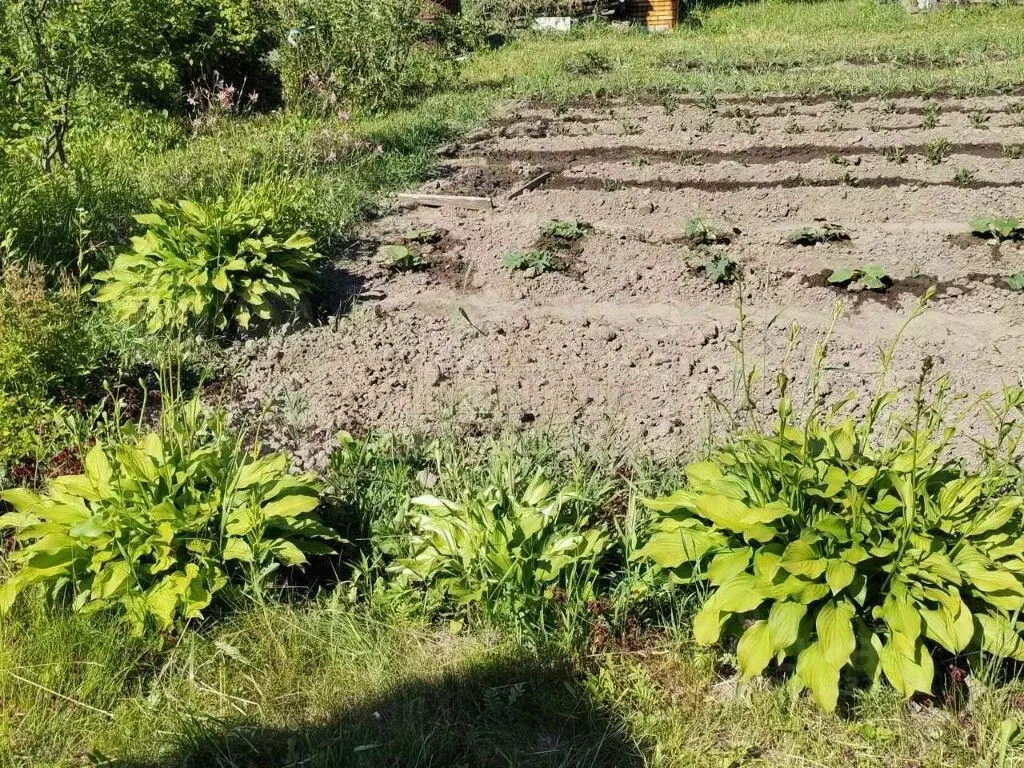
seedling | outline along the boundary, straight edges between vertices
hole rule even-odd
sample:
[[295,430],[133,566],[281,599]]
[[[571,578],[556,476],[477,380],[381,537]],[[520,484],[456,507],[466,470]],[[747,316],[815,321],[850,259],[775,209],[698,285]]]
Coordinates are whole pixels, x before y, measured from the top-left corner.
[[970,168],[962,167],[956,170],[953,179],[953,184],[960,187],[969,187],[975,180],[977,175],[975,170]]
[[714,92],[707,91],[702,94],[699,104],[702,109],[709,112],[713,112],[717,110],[718,103]]
[[384,245],[379,250],[379,254],[384,258],[387,269],[393,272],[409,272],[423,270],[430,264],[417,253],[404,245]]
[[876,118],[872,118],[868,124],[868,129],[872,132],[878,132],[883,129],[883,123]]
[[1019,114],[1024,113],[1024,100],[1019,100],[1014,102],[1008,103],[1005,108],[1005,111],[1010,114]]
[[991,115],[983,111],[975,111],[970,113],[969,120],[973,127],[980,130],[987,130]]
[[644,167],[650,164],[650,161],[646,157],[638,155],[639,156],[634,156],[631,160],[631,164],[636,167]]
[[787,239],[790,244],[801,246],[811,246],[822,243],[850,241],[850,233],[841,225],[825,222],[821,226],[801,228],[790,234]]
[[534,249],[526,252],[509,252],[504,256],[502,264],[506,269],[517,271],[534,270],[538,273],[545,273],[559,270],[559,265],[554,253],[550,250]]
[[556,219],[548,221],[541,225],[540,230],[542,236],[555,240],[564,241],[574,241],[582,238],[591,228],[591,224],[573,219],[567,220],[560,220]]
[[841,114],[853,111],[853,106],[849,98],[845,96],[841,96],[836,100],[834,105],[837,112]]
[[805,129],[798,123],[794,120],[790,120],[788,124],[785,126],[784,131],[788,134],[795,135],[804,133]]
[[640,125],[636,121],[630,120],[625,120],[621,122],[621,127],[623,135],[639,135],[642,131]]
[[1019,271],[1006,277],[1005,282],[1008,288],[1013,291],[1018,292],[1024,291],[1024,271]]
[[685,228],[685,236],[691,244],[698,245],[727,244],[731,242],[734,234],[739,234],[735,228],[729,231],[696,216],[687,220]]
[[828,163],[844,166],[848,166],[849,162],[846,158],[836,153],[830,153],[828,156]]
[[689,265],[692,270],[702,273],[711,282],[717,285],[728,285],[733,283],[740,277],[741,271],[740,265],[726,252],[722,250],[702,249],[696,258],[690,260]]
[[1024,157],[1024,146],[1017,144],[1011,144],[1001,146],[1001,151],[1004,158],[1012,160],[1018,160]]
[[897,102],[894,100],[886,100],[881,107],[881,111],[886,114],[892,114],[896,112],[898,108]]
[[700,155],[695,153],[682,153],[677,158],[677,162],[681,165],[701,165]]
[[883,155],[887,161],[894,164],[901,165],[907,162],[908,156],[905,149],[897,146],[888,147],[884,150]]
[[442,231],[435,229],[410,229],[403,232],[402,236],[405,241],[414,243],[425,244],[435,243],[440,240],[442,236]]
[[938,105],[933,103],[926,106],[924,110],[921,128],[924,129],[933,129],[939,125],[941,111]]
[[677,110],[679,105],[679,101],[674,95],[669,94],[662,97],[662,101],[661,105],[666,116],[672,116]]
[[602,188],[604,192],[615,192],[622,188],[622,184],[619,180],[607,178],[602,181]]
[[973,234],[979,237],[998,242],[1013,239],[1020,239],[1024,234],[1020,219],[1012,217],[979,217],[970,221],[969,225]]
[[856,177],[848,170],[839,178],[840,185],[853,187],[857,185],[858,181]]
[[828,279],[828,283],[852,290],[870,290],[880,292],[885,291],[892,283],[883,266],[875,265],[868,265],[862,268],[841,268],[832,272]]
[[698,132],[704,133],[708,133],[714,130],[715,123],[714,118],[708,117],[699,123],[697,127]]
[[821,132],[834,133],[842,131],[845,129],[843,122],[837,118],[833,117],[820,126],[817,131]]
[[943,160],[952,153],[952,146],[948,139],[942,138],[930,141],[924,148],[924,155],[928,162],[934,165],[941,164]]

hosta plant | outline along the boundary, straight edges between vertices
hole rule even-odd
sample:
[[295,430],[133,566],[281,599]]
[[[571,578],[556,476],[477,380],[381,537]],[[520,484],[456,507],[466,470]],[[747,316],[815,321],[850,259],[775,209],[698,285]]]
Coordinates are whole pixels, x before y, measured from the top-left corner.
[[877,682],[883,677],[904,696],[932,692],[938,653],[961,654],[970,650],[1024,661],[1024,623],[1017,618],[1024,607],[1024,499],[1012,492],[1013,482],[997,473],[976,474],[945,458],[940,422],[924,416],[899,439],[879,448],[861,425],[820,414],[798,427],[783,408],[775,429],[742,437],[687,469],[688,486],[666,497],[646,501],[655,518],[649,537],[636,555],[676,582],[698,585],[704,600],[694,620],[694,638],[703,645],[737,637],[736,656],[743,679],[761,674],[773,661],[789,672],[795,689],[807,689],[823,708],[834,710],[843,678]]
[[0,586],[0,614],[8,610],[21,591],[40,584],[52,600],[66,600],[80,612],[110,611],[123,615],[136,632],[171,629],[202,616],[226,587],[238,590],[257,585],[281,566],[302,566],[308,555],[330,553],[337,537],[318,520],[319,489],[312,477],[291,475],[287,456],[276,454],[256,458],[227,436],[216,417],[202,415],[197,401],[166,411],[161,428],[142,437],[112,444],[97,443],[86,455],[83,474],[55,478],[42,494],[19,488],[0,495],[14,509],[0,517],[0,529],[12,530],[15,545],[9,556],[11,574]]
[[184,199],[175,204],[160,200],[153,201],[153,212],[135,217],[146,229],[145,235],[132,238],[131,248],[117,255],[109,269],[97,275],[96,302],[107,304],[124,320],[142,319],[150,332],[171,329],[194,328],[206,334],[249,327],[253,321],[271,321],[300,304],[306,291],[311,287],[318,255],[314,250],[314,240],[301,230],[286,237],[275,230],[273,214],[242,195],[229,200],[222,198],[206,205]]
[[540,474],[533,479],[520,497],[511,491],[515,484],[510,481],[487,489],[460,502],[456,502],[425,495],[412,500],[418,515],[413,519],[409,556],[398,560],[393,568],[404,580],[421,585],[439,601],[451,601],[461,611],[478,610],[489,616],[541,622],[557,602],[592,600],[598,560],[609,545],[607,534],[590,524],[585,514],[579,511],[576,494],[570,489],[557,490]]

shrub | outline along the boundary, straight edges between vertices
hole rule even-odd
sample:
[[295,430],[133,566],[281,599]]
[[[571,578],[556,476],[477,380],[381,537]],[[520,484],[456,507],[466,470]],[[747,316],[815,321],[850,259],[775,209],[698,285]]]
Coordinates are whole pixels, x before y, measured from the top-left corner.
[[424,44],[428,28],[420,20],[421,0],[379,0],[369,3],[358,0],[279,0],[284,39],[278,49],[274,61],[281,78],[285,100],[290,107],[315,114],[332,114],[344,109],[374,112],[400,105],[415,92],[429,88],[448,77],[448,66]]
[[268,321],[278,318],[283,310],[297,307],[309,286],[319,254],[313,252],[314,240],[299,230],[285,240],[274,229],[274,211],[261,209],[246,195],[235,195],[230,202],[221,197],[206,206],[186,199],[175,204],[160,200],[153,201],[154,213],[136,216],[138,222],[148,227],[145,236],[132,238],[132,248],[117,256],[109,270],[95,276],[101,285],[95,295],[97,303],[110,304],[117,316],[125,320],[145,318],[148,332],[194,327],[205,334],[249,327],[253,319]]
[[315,516],[320,490],[310,476],[291,476],[286,456],[277,454],[256,458],[226,432],[220,416],[202,413],[197,400],[165,409],[158,429],[140,438],[93,446],[85,460],[84,474],[55,478],[43,494],[20,488],[0,494],[16,510],[0,517],[0,529],[13,528],[16,546],[9,556],[15,572],[0,588],[0,612],[8,610],[19,593],[34,584],[44,585],[52,599],[67,598],[76,611],[113,611],[124,616],[137,634],[152,626],[165,631],[202,616],[225,587],[257,586],[279,567],[305,564],[307,555],[330,553],[335,537]]
[[[738,637],[737,658],[744,679],[759,674],[774,660],[792,670],[794,687],[808,689],[822,708],[834,709],[844,671],[876,682],[882,675],[904,696],[932,692],[935,653],[959,654],[971,649],[1024,661],[1023,625],[1016,616],[1024,607],[1024,498],[1010,492],[1015,476],[1008,470],[978,474],[943,458],[945,446],[939,411],[921,407],[898,441],[879,448],[869,439],[871,418],[859,427],[852,420],[817,414],[801,427],[792,422],[785,403],[774,430],[746,435],[687,469],[688,488],[645,503],[657,514],[649,539],[636,555],[679,583],[698,585],[707,593],[693,623],[697,642],[713,645],[723,636]],[[1008,394],[1010,407],[1020,409],[1024,394],[1018,390]],[[892,403],[894,397],[881,397],[872,406],[873,414]]]
[[459,503],[430,496],[414,498],[413,505],[421,511],[412,524],[410,555],[397,561],[392,569],[411,582],[422,584],[435,601],[452,600],[462,612],[478,609],[491,618],[542,623],[559,601],[576,605],[593,598],[598,561],[608,545],[607,534],[589,525],[588,518],[572,502],[579,498],[571,489],[556,490],[542,475],[536,475],[519,499],[510,492],[513,482],[506,482],[503,487],[493,486]]

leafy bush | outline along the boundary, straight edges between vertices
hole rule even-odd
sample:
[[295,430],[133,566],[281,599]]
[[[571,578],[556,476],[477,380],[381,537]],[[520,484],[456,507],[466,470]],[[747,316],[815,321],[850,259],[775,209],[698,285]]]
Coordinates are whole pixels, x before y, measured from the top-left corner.
[[165,630],[202,616],[225,586],[257,585],[281,566],[301,566],[309,554],[330,554],[335,535],[318,521],[319,488],[310,476],[291,476],[285,455],[256,456],[247,452],[226,432],[220,416],[204,414],[195,400],[165,410],[158,430],[141,437],[93,447],[86,457],[84,474],[54,478],[44,494],[18,488],[0,495],[15,510],[0,517],[0,529],[13,529],[16,547],[10,554],[14,574],[0,586],[0,612],[8,610],[19,593],[34,584],[44,585],[52,599],[66,598],[77,611],[110,610],[125,616],[137,634],[152,626]]
[[136,216],[138,222],[148,227],[145,236],[132,238],[132,248],[117,256],[109,270],[95,276],[101,284],[95,296],[97,302],[111,305],[115,313],[124,320],[144,318],[149,332],[194,327],[205,333],[249,327],[253,319],[268,321],[278,318],[283,310],[297,307],[310,285],[318,255],[312,249],[315,241],[300,230],[285,239],[274,230],[274,211],[261,208],[241,193],[228,202],[223,197],[205,206],[187,199],[174,204],[158,199],[153,202],[154,213]]
[[[766,433],[748,434],[687,469],[688,488],[645,503],[656,515],[651,534],[637,555],[677,582],[698,585],[707,595],[694,621],[694,637],[702,644],[715,644],[723,636],[738,637],[737,658],[744,679],[762,673],[773,659],[793,672],[793,686],[808,689],[822,708],[834,709],[844,671],[875,682],[883,675],[903,696],[932,692],[936,652],[959,654],[971,649],[1024,661],[1024,624],[1017,618],[1024,605],[1024,498],[1008,491],[1016,478],[1007,467],[979,475],[943,458],[945,446],[939,411],[922,406],[898,441],[879,448],[869,439],[871,418],[859,427],[851,420],[817,414],[801,427],[792,422],[784,401],[777,427]],[[1024,405],[1024,393],[1016,389],[1007,396],[1011,409]],[[895,396],[876,399],[872,413],[891,404]]]
[[403,578],[423,585],[436,601],[452,600],[463,612],[478,609],[491,618],[543,621],[558,601],[578,605],[593,598],[598,560],[609,545],[607,534],[589,525],[587,517],[572,502],[578,498],[571,489],[557,490],[538,473],[519,499],[507,490],[515,485],[507,481],[503,487],[493,486],[459,503],[430,496],[417,497],[412,504],[422,512],[413,521],[409,556],[399,559],[392,568]]
[[374,112],[400,105],[411,95],[445,81],[450,75],[449,65],[423,44],[429,28],[420,21],[421,0],[380,0],[370,3],[359,0],[278,0],[283,26],[283,38],[274,60],[282,81],[285,99],[290,107],[315,114],[332,114],[344,109]]

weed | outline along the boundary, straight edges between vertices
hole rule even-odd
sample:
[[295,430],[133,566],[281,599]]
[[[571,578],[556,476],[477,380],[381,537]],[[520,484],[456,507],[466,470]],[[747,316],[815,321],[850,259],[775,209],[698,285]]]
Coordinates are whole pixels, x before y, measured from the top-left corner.
[[404,245],[382,245],[378,253],[384,260],[386,268],[393,272],[408,272],[419,271],[427,268],[431,265],[416,251]]
[[989,113],[982,111],[972,111],[969,115],[969,121],[972,127],[981,130],[986,130],[988,129],[991,116]]
[[701,109],[712,113],[716,111],[718,107],[718,101],[714,91],[704,91],[698,103]]
[[564,62],[563,67],[566,73],[575,77],[591,77],[609,72],[613,69],[613,62],[607,54],[594,50],[586,50],[574,54]]
[[703,133],[709,133],[713,131],[715,127],[715,121],[713,117],[708,117],[700,122],[697,127],[698,132]]
[[834,103],[834,109],[840,114],[849,113],[853,111],[853,104],[848,96],[843,95],[837,98]]
[[898,105],[896,101],[891,99],[884,101],[881,107],[881,112],[885,114],[893,114],[897,113]]
[[964,187],[969,187],[975,182],[977,174],[976,170],[966,167],[962,167],[957,169],[954,174],[952,182],[955,186]]
[[944,159],[952,154],[952,146],[949,140],[945,138],[937,138],[927,143],[924,148],[924,156],[927,161],[934,165],[938,165],[942,163]]
[[883,155],[888,162],[898,165],[901,165],[906,163],[908,159],[908,155],[906,151],[903,147],[895,146],[885,148]]
[[855,290],[870,290],[878,292],[885,291],[891,284],[891,280],[883,266],[875,265],[868,265],[862,268],[843,268],[833,271],[828,278],[828,283]]
[[553,252],[549,250],[539,249],[534,249],[524,252],[509,252],[504,256],[502,264],[504,268],[515,271],[521,271],[532,270],[539,274],[560,270],[560,266]]
[[929,103],[924,109],[921,128],[927,130],[936,128],[940,122],[941,109],[938,104],[933,103]]
[[641,134],[643,132],[640,124],[634,120],[623,120],[621,123],[621,131],[623,135],[632,136]]
[[805,227],[792,232],[786,240],[791,244],[801,246],[811,246],[821,243],[848,241],[851,239],[850,233],[841,225],[825,222],[818,226]]
[[850,163],[850,161],[841,155],[834,153],[830,153],[827,158],[829,163],[842,166],[848,166]]
[[1024,157],[1024,146],[1017,144],[1009,144],[1001,146],[1001,153],[1004,158],[1012,160],[1018,160]]

